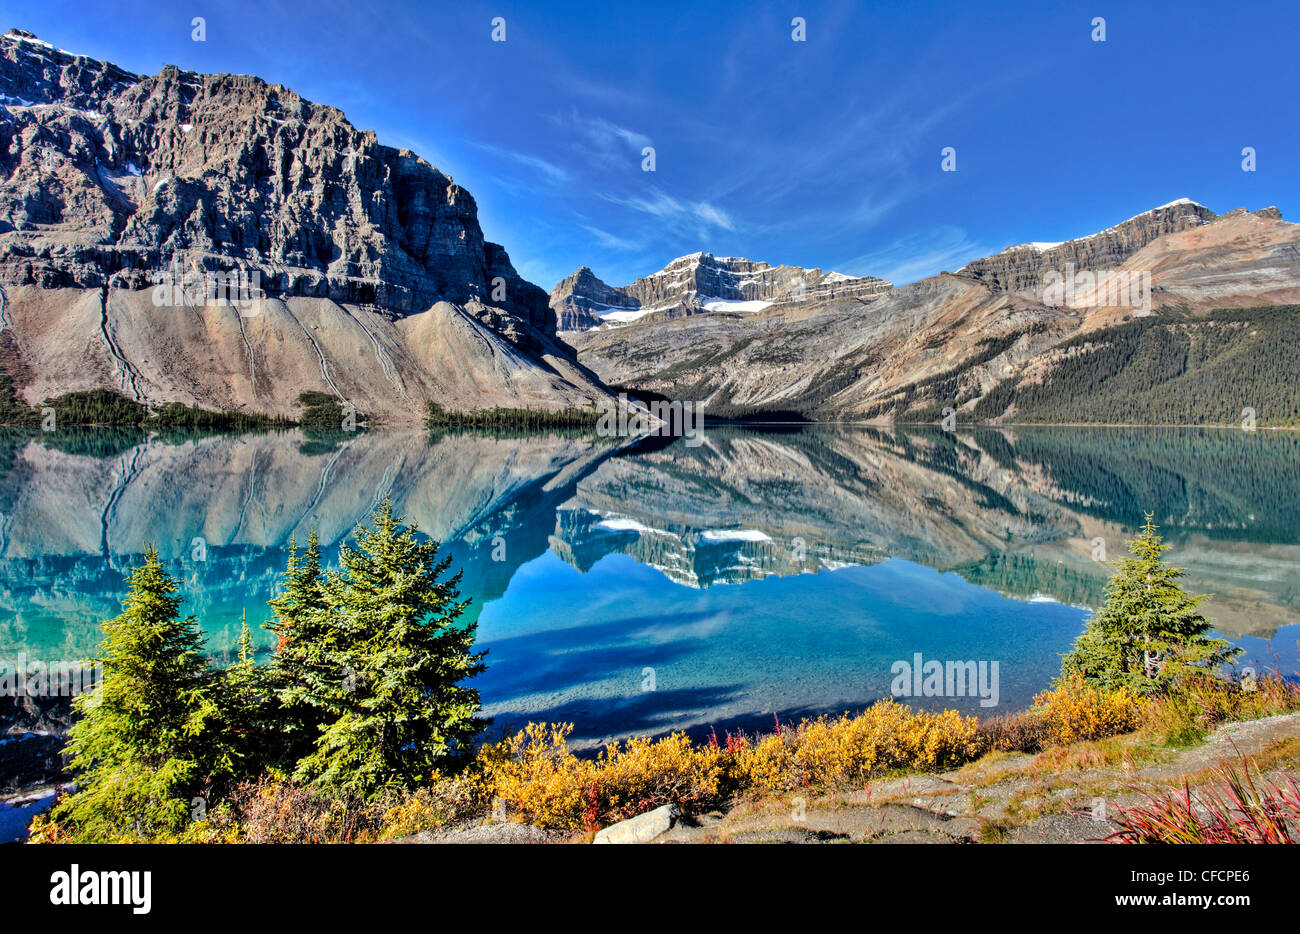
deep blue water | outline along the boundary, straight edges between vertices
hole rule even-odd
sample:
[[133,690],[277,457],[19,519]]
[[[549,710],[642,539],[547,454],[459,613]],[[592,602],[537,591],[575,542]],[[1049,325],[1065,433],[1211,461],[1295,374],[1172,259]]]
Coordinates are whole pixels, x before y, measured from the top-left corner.
[[[620,554],[603,557],[584,575],[549,553],[520,568],[503,597],[484,607],[478,632],[491,664],[479,685],[500,720],[514,722],[538,719],[579,723],[585,735],[607,738],[631,731],[654,733],[680,728],[759,724],[863,706],[890,694],[892,663],[922,654],[923,659],[999,661],[998,709],[1026,707],[1079,631],[1086,610],[1053,602],[1009,599],[960,578],[903,560],[697,589],[670,581],[663,573]],[[978,698],[922,698],[906,701],[920,706],[980,710]],[[646,690],[648,668],[653,670],[653,690]]]

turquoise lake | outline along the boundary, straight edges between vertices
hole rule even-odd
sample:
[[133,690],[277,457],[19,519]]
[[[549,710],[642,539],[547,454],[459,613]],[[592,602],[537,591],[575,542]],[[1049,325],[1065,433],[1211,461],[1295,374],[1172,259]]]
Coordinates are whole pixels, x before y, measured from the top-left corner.
[[1205,609],[1218,631],[1247,648],[1243,664],[1295,673],[1300,627],[1300,440],[1294,433],[1216,429],[1018,429],[962,431],[815,427],[711,427],[699,446],[654,437],[620,443],[572,432],[506,436],[385,431],[322,439],[295,432],[156,438],[93,432],[64,436],[0,435],[0,659],[72,660],[94,652],[100,621],[118,612],[124,573],[151,544],[184,584],[185,608],[199,619],[215,657],[228,659],[244,613],[253,626],[265,621],[290,538],[318,530],[328,559],[386,492],[403,515],[441,542],[460,570],[489,668],[476,682],[497,730],[537,719],[572,721],[580,745],[635,733],[769,727],[773,721],[860,708],[891,694],[894,663],[916,659],[997,664],[996,706],[976,695],[899,698],[909,704],[989,715],[1022,709],[1047,686],[1146,510],[1153,512],[1190,589],[1213,594]]

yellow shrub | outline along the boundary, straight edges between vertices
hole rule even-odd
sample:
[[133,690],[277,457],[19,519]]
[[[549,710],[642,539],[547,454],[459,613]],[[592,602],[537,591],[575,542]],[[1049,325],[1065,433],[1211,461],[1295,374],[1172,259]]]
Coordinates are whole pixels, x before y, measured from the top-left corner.
[[384,810],[381,818],[382,838],[401,837],[440,827],[473,812],[480,803],[476,784],[468,777],[436,777],[429,786],[419,788],[408,794],[398,796],[397,800]]
[[695,747],[683,733],[675,733],[655,743],[643,737],[609,745],[597,761],[597,772],[594,789],[589,785],[588,809],[594,796],[596,811],[592,816],[602,822],[622,819],[666,803],[676,803],[687,806],[717,798],[721,791],[723,776],[723,752],[712,746]]
[[573,724],[551,724],[529,723],[525,729],[512,738],[485,748],[482,754],[483,788],[494,802],[499,801],[508,814],[542,826],[573,828],[581,827],[584,810],[584,796],[597,769],[592,761],[579,759],[568,750],[567,738],[573,729]]
[[742,789],[764,792],[786,791],[813,786],[850,785],[892,768],[933,769],[965,760],[978,753],[977,720],[949,710],[939,714],[912,710],[891,700],[883,701],[856,716],[822,717],[762,738],[756,745],[745,745],[736,752],[735,778]]
[[1142,704],[1136,696],[1126,688],[1105,689],[1087,684],[1077,673],[1052,689],[1035,696],[1034,712],[1043,719],[1046,738],[1049,743],[1063,745],[1085,740],[1098,739],[1135,731],[1142,720]]
[[668,802],[689,806],[712,800],[722,794],[724,751],[710,746],[696,748],[682,732],[654,742],[643,737],[609,745],[594,759],[580,759],[568,750],[567,739],[573,728],[572,724],[545,725],[534,723],[512,738],[485,751],[482,785],[486,797],[501,803],[508,815],[546,826],[576,829],[617,821]]
[[752,745],[746,742],[738,745],[734,757],[734,774],[741,789],[765,792],[775,792],[793,789],[800,786],[800,779],[793,771],[794,753],[787,743],[783,733],[763,736],[758,742]]

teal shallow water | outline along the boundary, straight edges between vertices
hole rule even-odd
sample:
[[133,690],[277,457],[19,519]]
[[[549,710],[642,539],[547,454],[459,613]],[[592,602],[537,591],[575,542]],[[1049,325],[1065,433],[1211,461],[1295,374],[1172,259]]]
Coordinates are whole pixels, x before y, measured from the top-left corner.
[[697,449],[653,439],[619,447],[573,433],[512,438],[387,432],[321,441],[292,432],[182,439],[82,439],[75,443],[0,437],[0,658],[73,659],[94,650],[100,621],[117,612],[124,572],[149,545],[158,547],[219,658],[229,656],[243,612],[254,626],[263,621],[291,538],[319,529],[328,559],[384,493],[447,549],[463,575],[490,668],[477,682],[486,707],[503,728],[530,719],[571,720],[582,743],[638,732],[760,726],[805,715],[859,708],[890,694],[896,661],[997,662],[997,706],[981,706],[978,696],[901,698],[909,703],[989,714],[1021,709],[1049,682],[1129,537],[1149,508],[1172,544],[1170,561],[1188,568],[1188,586],[1214,594],[1206,613],[1261,666],[1295,671],[1300,625],[1300,459],[1293,434],[1218,431],[1041,429],[949,435],[927,431],[713,429]]

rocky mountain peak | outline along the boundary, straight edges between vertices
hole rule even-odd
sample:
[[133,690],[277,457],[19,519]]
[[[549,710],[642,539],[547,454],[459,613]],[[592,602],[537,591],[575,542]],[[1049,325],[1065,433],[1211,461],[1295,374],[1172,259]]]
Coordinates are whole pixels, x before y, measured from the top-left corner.
[[651,314],[697,314],[711,312],[759,312],[771,306],[819,301],[850,296],[870,301],[890,291],[892,284],[874,277],[854,277],[835,272],[823,273],[820,268],[777,266],[740,257],[715,257],[712,253],[700,251],[675,258],[658,271],[622,287],[610,287],[584,266],[559,284],[551,293],[550,304],[560,330],[584,330],[608,324],[624,324]]
[[1014,292],[1037,289],[1044,270],[1063,269],[1067,263],[1080,270],[1118,267],[1129,257],[1159,237],[1200,226],[1214,220],[1218,215],[1206,207],[1187,198],[1181,198],[1131,217],[1125,221],[1093,234],[1061,242],[1034,242],[1009,246],[993,256],[973,261],[958,271],[998,291]]
[[126,71],[115,65],[59,49],[26,30],[13,28],[0,37],[0,56],[15,67],[5,69],[0,94],[0,105],[24,105],[61,103],[80,108],[121,91],[141,80],[141,76]]
[[503,247],[485,241],[471,195],[413,152],[381,145],[373,132],[353,128],[339,109],[310,102],[291,90],[252,76],[199,74],[169,64],[151,78],[61,50],[20,30],[0,36],[0,101],[7,117],[0,124],[0,283],[99,288],[111,281],[128,288],[145,288],[152,274],[174,265],[257,270],[268,296],[318,296],[407,316],[442,301],[493,308],[479,319],[522,346],[533,344],[532,332],[554,333],[544,291],[518,277]]
[[[429,401],[457,411],[499,406],[551,409],[587,405],[607,392],[557,339],[545,291],[519,277],[503,247],[484,239],[473,196],[412,151],[381,145],[375,133],[354,128],[340,111],[253,76],[197,73],[171,64],[149,77],[55,47],[23,30],[0,36],[0,381],[31,406],[69,391],[111,389],[147,406],[177,402],[213,409],[299,416],[299,393],[317,390],[346,401],[377,424],[418,424]],[[238,283],[239,299],[227,300],[231,282]]]

